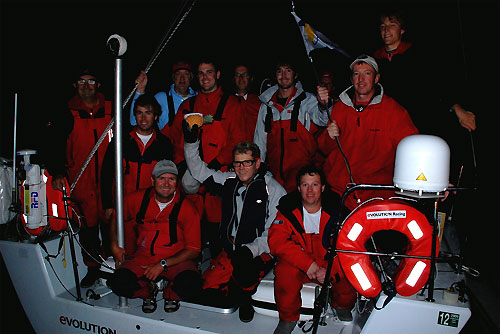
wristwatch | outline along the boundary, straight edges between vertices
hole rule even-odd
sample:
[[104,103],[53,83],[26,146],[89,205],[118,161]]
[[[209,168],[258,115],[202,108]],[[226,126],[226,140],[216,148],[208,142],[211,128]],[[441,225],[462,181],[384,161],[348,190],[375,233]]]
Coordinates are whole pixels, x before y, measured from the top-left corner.
[[166,259],[162,259],[161,258],[160,263],[164,270],[165,272],[167,269],[167,261]]

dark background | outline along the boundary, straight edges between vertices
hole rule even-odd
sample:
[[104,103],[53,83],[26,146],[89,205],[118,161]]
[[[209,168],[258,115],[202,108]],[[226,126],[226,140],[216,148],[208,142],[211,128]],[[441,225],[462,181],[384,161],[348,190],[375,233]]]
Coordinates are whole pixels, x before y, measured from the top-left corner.
[[[127,96],[133,87],[136,74],[147,65],[178,12],[180,1],[25,1],[2,0],[0,4],[1,15],[0,134],[0,156],[12,159],[14,93],[18,93],[18,124],[17,149],[36,148],[42,139],[38,137],[40,125],[46,115],[60,112],[73,93],[71,84],[84,67],[90,67],[102,81],[102,90],[110,100],[113,95],[114,60],[105,47],[107,38],[113,34],[120,34],[128,40],[128,51],[123,57],[123,97]],[[462,201],[458,212],[474,218],[462,222],[461,231],[467,234],[466,254],[471,266],[481,271],[484,284],[497,299],[500,289],[499,269],[500,265],[498,198],[498,125],[498,1],[455,0],[451,1],[301,1],[295,1],[295,12],[305,21],[337,43],[352,56],[372,52],[380,46],[377,13],[383,8],[397,4],[408,13],[408,26],[404,39],[416,43],[428,51],[428,60],[448,64],[446,59],[459,59],[455,71],[465,82],[462,105],[477,115],[478,130],[473,134],[477,160],[480,189],[471,200]],[[315,78],[294,19],[290,14],[290,1],[199,1],[150,69],[148,91],[153,92],[167,88],[170,83],[170,66],[176,58],[187,58],[195,63],[203,56],[213,57],[218,62],[222,72],[223,85],[230,90],[232,66],[237,62],[247,62],[252,66],[255,76],[254,90],[258,91],[261,80],[272,77],[275,60],[284,56],[296,62],[301,80],[309,92],[314,88]],[[315,50],[313,56],[317,69],[331,69],[335,74],[336,84],[341,91],[348,86],[348,59],[331,50]],[[7,310],[16,310],[11,303],[12,290],[4,269],[0,278],[2,306],[0,310],[3,325]],[[460,146],[452,148],[470,156],[470,138],[467,132],[459,128],[456,133]],[[425,91],[417,93],[416,98],[425,98]],[[455,84],[444,78],[442,85]],[[409,76],[421,75],[410,71]]]

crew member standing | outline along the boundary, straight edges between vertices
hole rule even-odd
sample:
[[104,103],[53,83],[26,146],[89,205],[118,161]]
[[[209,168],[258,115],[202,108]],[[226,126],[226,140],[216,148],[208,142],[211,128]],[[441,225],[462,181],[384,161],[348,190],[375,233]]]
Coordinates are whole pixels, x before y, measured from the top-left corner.
[[297,71],[289,61],[283,61],[276,65],[275,72],[277,84],[271,87],[261,94],[259,98],[262,102],[259,113],[254,136],[254,141],[260,148],[263,161],[267,163],[271,172],[278,182],[289,192],[295,190],[295,177],[298,169],[314,160],[317,149],[316,141],[314,134],[323,126],[327,126],[327,114],[319,109],[319,102],[315,96],[310,93],[304,91],[299,81]]
[[[86,69],[78,76],[73,84],[76,90],[76,95],[71,98],[68,103],[69,111],[64,115],[57,127],[58,133],[61,137],[54,144],[54,148],[63,145],[65,154],[59,154],[66,160],[54,159],[48,163],[48,169],[54,177],[52,183],[55,189],[62,190],[64,183],[64,176],[67,176],[70,184],[74,182],[90,153],[112,118],[112,107],[110,101],[106,101],[104,95],[98,91],[100,83],[96,76]],[[105,222],[100,195],[100,172],[105,153],[112,138],[111,129],[95,153],[77,183],[71,195],[81,206],[85,219],[79,234],[84,263],[88,268],[87,274],[81,281],[81,286],[85,288],[90,287],[99,278],[99,259],[103,249],[109,249],[109,226]],[[102,243],[99,237],[99,229],[103,238]]]

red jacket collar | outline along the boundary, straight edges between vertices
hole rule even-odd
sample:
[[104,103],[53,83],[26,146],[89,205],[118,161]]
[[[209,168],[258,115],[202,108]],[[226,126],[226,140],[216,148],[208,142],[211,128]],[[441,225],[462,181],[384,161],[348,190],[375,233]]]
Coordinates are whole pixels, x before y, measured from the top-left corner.
[[[84,110],[91,111],[91,109],[87,107],[80,96],[76,95],[69,100],[68,104],[69,108],[79,110]],[[96,93],[98,100],[98,105],[92,109],[97,110],[101,108],[104,108],[105,104],[105,99],[104,95],[100,92]]]
[[402,54],[406,52],[412,45],[412,43],[404,41],[401,41],[397,48],[392,52],[390,53],[387,52],[384,47],[383,47],[374,52],[374,57],[378,59],[386,59],[390,61],[391,61],[393,56],[398,54]]
[[[298,87],[294,86],[292,92],[287,99],[287,100],[284,106],[281,107],[283,107],[280,111],[286,107],[295,96],[297,92],[297,88]],[[282,106],[279,104],[277,104],[277,96],[279,92],[279,88],[273,95],[271,99],[271,100],[275,105]]]
[[[138,126],[137,125],[133,127],[129,134],[137,143],[139,148],[143,147],[144,146],[142,141],[139,137],[136,131],[136,130]],[[156,131],[154,128],[152,135],[152,136],[145,147],[141,151],[141,153],[144,153],[145,149],[151,145],[156,138],[157,136]]]
[[209,100],[213,98],[217,98],[223,95],[222,87],[220,85],[215,91],[207,93],[199,92],[198,95],[206,97]]

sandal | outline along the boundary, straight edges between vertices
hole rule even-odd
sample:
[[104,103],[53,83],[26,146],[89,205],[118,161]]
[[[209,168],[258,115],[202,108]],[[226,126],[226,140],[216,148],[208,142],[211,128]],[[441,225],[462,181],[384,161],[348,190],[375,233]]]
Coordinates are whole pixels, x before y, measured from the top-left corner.
[[180,302],[177,300],[165,300],[164,307],[164,311],[168,313],[172,313],[177,311],[178,310],[180,306]]
[[154,313],[157,307],[157,303],[155,298],[147,298],[143,300],[142,311],[145,313]]

